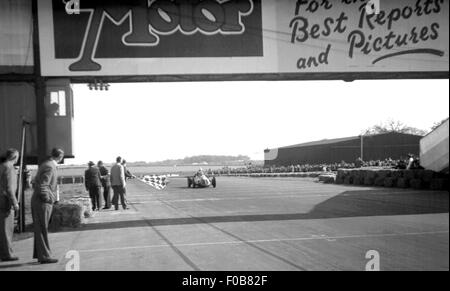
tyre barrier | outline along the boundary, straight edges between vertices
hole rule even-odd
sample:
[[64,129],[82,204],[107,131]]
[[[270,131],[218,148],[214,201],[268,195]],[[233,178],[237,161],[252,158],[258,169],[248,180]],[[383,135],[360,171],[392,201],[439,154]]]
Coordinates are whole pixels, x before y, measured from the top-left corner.
[[449,174],[438,173],[428,170],[408,170],[386,169],[340,169],[337,171],[336,184],[374,186],[390,188],[392,187],[399,188],[428,189],[433,190],[448,190],[449,182]]

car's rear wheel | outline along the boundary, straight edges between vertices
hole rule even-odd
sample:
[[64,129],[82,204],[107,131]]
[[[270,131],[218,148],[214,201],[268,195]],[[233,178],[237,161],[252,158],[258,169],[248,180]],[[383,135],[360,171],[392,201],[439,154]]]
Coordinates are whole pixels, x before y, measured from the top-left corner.
[[188,183],[188,188],[190,188],[193,183],[192,184],[192,179],[190,178],[187,179]]

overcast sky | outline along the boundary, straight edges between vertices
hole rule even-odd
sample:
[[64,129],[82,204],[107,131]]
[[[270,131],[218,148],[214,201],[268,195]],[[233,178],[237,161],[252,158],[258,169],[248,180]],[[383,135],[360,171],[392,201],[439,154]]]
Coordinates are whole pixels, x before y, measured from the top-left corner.
[[347,83],[342,81],[284,82],[221,82],[199,83],[148,83],[112,84],[109,91],[90,91],[86,85],[74,85],[75,120],[74,125],[74,142],[76,159],[68,163],[85,163],[90,160],[113,161],[118,154],[130,161],[157,161],[204,154],[219,155],[247,155],[254,159],[263,160],[263,149],[290,145],[310,141],[359,135],[368,127],[390,120],[397,120],[414,127],[427,130],[436,122],[449,117],[449,80],[391,80],[387,81],[358,81]]

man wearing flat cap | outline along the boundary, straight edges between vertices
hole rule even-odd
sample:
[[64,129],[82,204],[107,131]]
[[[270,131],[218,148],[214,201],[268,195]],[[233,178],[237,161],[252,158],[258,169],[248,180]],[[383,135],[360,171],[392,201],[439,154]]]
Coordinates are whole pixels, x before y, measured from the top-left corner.
[[90,161],[88,164],[88,168],[85,172],[85,185],[86,189],[89,193],[92,203],[92,207],[93,211],[100,211],[101,207],[101,189],[102,185],[101,180],[101,175],[99,169],[96,167],[94,162]]

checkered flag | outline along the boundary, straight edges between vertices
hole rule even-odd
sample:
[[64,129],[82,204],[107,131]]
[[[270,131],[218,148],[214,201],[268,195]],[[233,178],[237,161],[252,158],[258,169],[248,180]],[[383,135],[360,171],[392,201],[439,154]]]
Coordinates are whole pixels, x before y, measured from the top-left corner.
[[158,176],[155,175],[151,176],[144,176],[142,180],[144,183],[153,187],[158,190],[162,190],[167,186],[168,182],[168,180],[166,176]]

